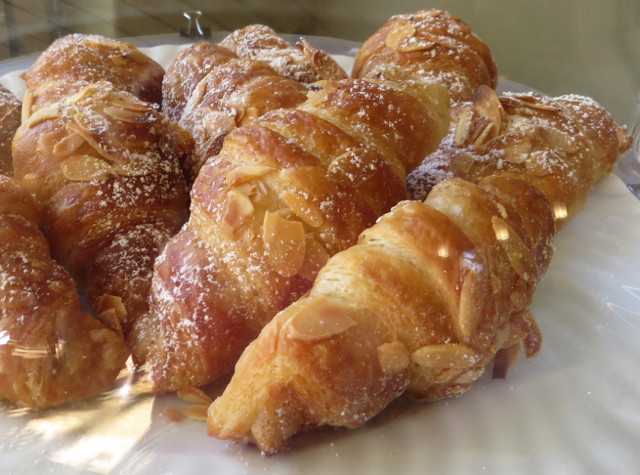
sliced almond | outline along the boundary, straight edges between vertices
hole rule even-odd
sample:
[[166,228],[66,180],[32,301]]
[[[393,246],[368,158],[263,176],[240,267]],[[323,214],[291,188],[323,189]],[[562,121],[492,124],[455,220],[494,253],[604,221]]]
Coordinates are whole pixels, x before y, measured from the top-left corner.
[[396,340],[390,343],[386,343],[378,347],[377,350],[379,362],[383,372],[394,374],[401,372],[408,367],[411,361],[410,353],[407,347],[401,342]]
[[126,64],[127,62],[124,56],[122,55],[112,55],[108,57],[113,63],[119,66],[127,65]]
[[104,181],[114,174],[114,172],[110,165],[101,159],[86,155],[74,155],[65,159],[60,165],[63,174],[66,179],[73,181],[91,181],[95,180]]
[[47,107],[37,110],[34,114],[30,115],[27,121],[28,123],[28,127],[32,127],[44,121],[59,118],[60,114],[59,108],[55,105]]
[[230,237],[234,237],[237,230],[238,230],[248,222],[254,213],[254,207],[250,198],[246,195],[236,190],[230,190],[227,195],[227,200],[224,211],[222,224],[224,232]]
[[165,416],[171,421],[173,422],[177,422],[181,419],[181,415],[179,411],[172,409],[166,409],[162,411]]
[[31,110],[33,103],[33,89],[28,89],[25,93],[23,97],[22,107],[21,114],[21,123],[26,123],[31,115]]
[[226,184],[233,186],[259,178],[275,170],[275,168],[270,166],[255,164],[248,164],[239,166],[231,170],[227,175],[225,179]]
[[458,121],[456,127],[454,139],[457,146],[464,146],[466,142],[470,132],[470,127],[474,112],[474,110],[470,108],[464,108],[459,116]]
[[298,273],[304,278],[310,281],[314,281],[319,271],[326,263],[330,257],[330,255],[322,244],[312,234],[306,235],[306,247],[304,261]]
[[473,102],[473,106],[475,110],[479,115],[487,117],[493,126],[494,137],[498,133],[504,114],[504,110],[496,93],[489,87],[485,85],[480,85],[474,93]]
[[492,227],[501,246],[505,252],[514,271],[526,282],[530,284],[535,283],[538,273],[537,266],[533,254],[521,237],[501,218],[494,216],[492,219]]
[[120,320],[119,320],[115,309],[111,308],[101,312],[96,318],[108,328],[113,331],[117,334],[122,337],[123,336],[123,332]]
[[206,421],[208,417],[208,413],[209,405],[201,404],[195,404],[188,406],[182,410],[182,415],[189,419]]
[[362,184],[376,173],[381,163],[378,154],[366,148],[359,148],[344,153],[333,160],[329,166],[327,172],[327,176],[331,182],[343,187],[356,188]]
[[287,334],[289,339],[309,342],[326,339],[341,334],[356,325],[351,315],[353,311],[340,302],[324,297],[318,297],[307,300],[304,306],[286,322]]
[[313,227],[318,227],[323,224],[324,219],[323,215],[315,204],[311,201],[307,199],[301,194],[293,192],[284,192],[281,196],[282,199],[295,214],[304,222]]
[[119,157],[114,156],[106,152],[94,137],[93,133],[88,130],[82,123],[81,114],[78,113],[73,116],[74,121],[65,124],[66,128],[71,131],[80,134],[91,147],[106,160],[112,163],[126,164],[127,161]]
[[421,366],[432,368],[468,368],[478,363],[480,359],[480,355],[472,348],[463,344],[436,344],[425,346],[415,351],[411,357],[412,361]]
[[79,134],[73,132],[65,137],[54,145],[52,151],[54,156],[58,158],[63,158],[68,156],[72,154],[77,151],[80,147],[86,143],[85,139]]
[[107,310],[112,309],[116,312],[116,315],[121,323],[127,316],[127,311],[125,307],[121,297],[107,294],[104,294],[101,298],[99,302],[98,308],[98,312],[101,313]]
[[112,106],[108,106],[103,108],[103,113],[119,121],[130,123],[148,123],[156,121],[157,117],[149,110],[144,111],[134,110]]
[[522,163],[528,159],[532,148],[532,141],[518,141],[520,142],[509,143],[505,148],[504,156],[507,161],[514,164],[518,164]]
[[305,236],[303,224],[297,221],[290,221],[282,217],[276,213],[268,212],[265,215],[263,225],[263,240],[265,247],[266,256],[276,272],[286,277],[290,277],[298,273],[304,261],[305,253]]
[[482,300],[483,289],[478,276],[473,270],[468,270],[465,275],[463,280],[460,297],[460,304],[458,314],[458,324],[461,334],[465,337],[470,336],[479,323],[482,313],[482,306],[478,302]]
[[177,396],[184,401],[196,404],[210,405],[214,400],[210,397],[199,388],[191,386],[186,387],[177,391]]
[[111,101],[111,104],[115,107],[129,110],[133,111],[146,112],[150,111],[155,110],[151,104],[144,102],[140,102],[129,100],[116,99]]
[[394,48],[400,43],[412,37],[416,33],[415,26],[410,22],[398,22],[389,32],[385,40],[386,47]]

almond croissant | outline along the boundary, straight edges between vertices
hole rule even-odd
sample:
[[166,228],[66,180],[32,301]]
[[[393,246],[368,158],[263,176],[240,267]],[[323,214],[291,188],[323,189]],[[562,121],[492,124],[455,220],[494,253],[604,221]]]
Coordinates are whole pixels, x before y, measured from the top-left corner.
[[329,256],[354,244],[360,232],[373,224],[377,218],[406,196],[405,173],[418,165],[427,151],[434,150],[448,126],[448,92],[438,83],[422,80],[398,79],[389,71],[369,80],[322,81],[298,109],[281,109],[269,112],[250,125],[237,128],[226,137],[221,154],[206,162],[193,186],[190,221],[169,243],[156,263],[151,299],[151,311],[135,328],[138,342],[133,349],[141,359],[149,359],[156,392],[206,384],[231,370],[242,350],[274,315],[304,294]]
[[433,185],[442,180],[455,177],[477,183],[485,177],[507,170],[522,172],[541,190],[552,204],[559,229],[579,212],[595,182],[612,171],[619,154],[630,148],[631,139],[625,128],[618,126],[606,110],[590,98],[574,95],[551,98],[532,93],[524,94],[505,93],[501,98],[484,85],[476,91],[473,102],[460,104],[454,115],[451,132],[442,142],[437,151],[426,157],[422,165],[408,176],[408,189],[414,199],[424,199]]
[[168,239],[187,219],[187,195],[176,152],[187,148],[188,139],[183,131],[157,111],[158,106],[139,100],[129,93],[116,90],[112,83],[99,82],[88,86],[62,101],[40,109],[26,119],[17,132],[13,143],[15,175],[38,200],[44,211],[43,229],[51,244],[53,257],[68,269],[93,308],[98,310],[103,294],[115,295],[123,300],[127,315],[122,323],[126,334],[139,314],[146,312],[148,295],[154,259]]
[[435,187],[425,202],[403,201],[360,236],[358,244],[332,257],[320,272],[310,293],[273,318],[243,354],[227,389],[209,408],[208,431],[213,437],[257,444],[265,454],[280,450],[294,433],[305,427],[324,424],[358,428],[404,392],[420,400],[432,400],[460,394],[468,390],[498,352],[505,367],[512,362],[522,342],[529,357],[538,353],[541,337],[528,308],[537,282],[545,271],[551,258],[554,227],[552,211],[545,197],[530,183],[514,175],[490,177],[478,186],[459,179],[445,181]]
[[200,169],[208,157],[216,155],[220,152],[224,138],[229,132],[238,126],[248,124],[270,110],[286,107],[294,107],[305,101],[307,89],[299,83],[281,76],[267,64],[260,61],[241,59],[225,48],[207,43],[197,43],[181,52],[168,68],[163,84],[163,107],[166,113],[192,134],[195,144],[193,151],[186,158],[182,165],[188,184],[193,183]]
[[121,336],[89,315],[83,313],[75,285],[67,272],[51,258],[47,241],[38,228],[40,213],[34,200],[24,188],[15,180],[0,176],[0,398],[37,408],[45,408],[88,397],[101,392],[112,384],[130,354]]
[[39,109],[72,95],[89,85],[99,81],[109,81],[119,90],[129,92],[144,101],[160,104],[162,99],[161,89],[164,72],[162,67],[130,44],[95,35],[74,34],[57,39],[49,47],[24,74],[28,89],[24,99],[24,109],[27,116]]
[[471,100],[476,89],[483,84],[495,90],[498,80],[497,69],[489,49],[485,43],[477,37],[465,23],[443,11],[437,10],[425,10],[411,14],[394,16],[365,42],[356,55],[352,73],[352,77],[363,77],[383,65],[397,65],[409,73],[434,78],[443,83],[450,90],[452,104]]

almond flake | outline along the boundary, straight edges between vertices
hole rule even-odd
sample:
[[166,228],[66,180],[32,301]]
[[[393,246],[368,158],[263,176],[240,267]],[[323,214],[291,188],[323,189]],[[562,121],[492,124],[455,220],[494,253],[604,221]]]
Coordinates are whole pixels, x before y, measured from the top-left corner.
[[401,372],[408,367],[411,361],[411,357],[408,349],[401,341],[393,341],[393,342],[380,345],[377,349],[379,362],[383,372],[393,374]]
[[91,181],[96,180],[103,181],[108,179],[114,172],[110,165],[101,159],[86,155],[74,155],[65,159],[60,165],[64,177],[72,181]]
[[286,334],[290,340],[296,340],[310,342],[326,339],[341,334],[356,325],[356,323],[351,316],[352,310],[340,302],[321,296],[322,297],[311,298],[306,301],[300,310],[291,317],[285,324],[287,330]]
[[94,137],[93,133],[86,128],[82,123],[82,114],[78,113],[73,116],[74,122],[65,123],[65,127],[70,131],[80,134],[91,147],[106,160],[110,162],[124,164],[128,163],[126,160],[112,155],[106,152]]
[[390,48],[395,48],[400,43],[412,37],[415,33],[415,28],[413,24],[409,22],[398,22],[389,32],[385,40],[386,46]]
[[149,123],[157,120],[156,116],[148,110],[144,111],[134,110],[111,106],[108,106],[103,108],[103,113],[119,121],[130,123]]
[[196,404],[210,405],[214,400],[210,397],[199,388],[191,386],[186,387],[177,391],[177,396],[184,401]]
[[123,336],[123,332],[120,320],[119,320],[115,309],[111,308],[103,311],[97,315],[97,319],[102,323],[108,328],[117,334],[122,337]]
[[58,158],[63,158],[68,156],[72,154],[78,150],[82,145],[86,143],[82,135],[73,132],[56,143],[53,147],[52,151],[54,156]]
[[32,127],[44,121],[58,118],[60,115],[59,108],[55,105],[47,107],[37,110],[34,114],[30,115],[27,121],[28,127]]
[[459,117],[456,127],[455,135],[454,139],[457,146],[464,146],[469,135],[470,129],[470,125],[474,114],[474,110],[470,108],[464,108]]
[[119,66],[122,66],[126,64],[126,59],[121,55],[112,55],[108,57],[113,63]]
[[129,161],[125,164],[115,163],[112,167],[116,173],[122,176],[145,176],[150,174],[157,170],[160,158],[156,153],[149,153],[147,154],[133,154],[129,155]]
[[179,411],[172,409],[166,409],[162,411],[165,416],[171,421],[173,422],[177,422],[181,419],[181,415]]
[[33,103],[33,89],[28,89],[25,93],[23,98],[21,114],[21,123],[26,123],[29,118],[31,114],[31,110]]
[[480,361],[480,355],[472,348],[463,344],[436,344],[425,346],[413,352],[411,357],[412,361],[424,367],[435,368],[457,368],[459,369],[472,367]]
[[290,277],[298,273],[304,261],[305,253],[305,236],[303,224],[297,221],[290,221],[282,217],[276,213],[268,212],[264,216],[263,231],[263,240],[265,247],[265,253],[267,258],[276,272],[285,277]]
[[227,194],[227,200],[224,212],[222,226],[226,235],[230,237],[234,237],[236,231],[240,229],[243,225],[247,223],[254,213],[254,207],[252,201],[247,195],[235,190],[230,190]]
[[144,102],[140,102],[129,100],[116,99],[111,101],[111,104],[115,107],[129,110],[134,111],[145,112],[154,111],[153,107],[148,103]]
[[324,222],[324,217],[316,205],[311,201],[306,199],[305,197],[298,193],[292,192],[286,192],[281,195],[282,199],[297,216],[304,222],[313,227],[319,227]]
[[526,282],[530,284],[535,283],[538,272],[534,256],[526,244],[518,234],[501,218],[494,216],[492,219],[492,226],[499,242],[505,252],[514,271]]
[[208,417],[208,410],[209,406],[204,404],[195,404],[188,406],[182,410],[182,415],[189,419],[206,421]]
[[248,164],[239,166],[231,170],[227,175],[225,179],[226,184],[232,186],[247,182],[261,177],[270,172],[275,171],[273,167],[264,165]]
[[101,313],[105,311],[110,309],[114,309],[119,320],[121,322],[125,319],[127,315],[127,311],[120,296],[105,294],[101,298],[98,307],[98,312]]

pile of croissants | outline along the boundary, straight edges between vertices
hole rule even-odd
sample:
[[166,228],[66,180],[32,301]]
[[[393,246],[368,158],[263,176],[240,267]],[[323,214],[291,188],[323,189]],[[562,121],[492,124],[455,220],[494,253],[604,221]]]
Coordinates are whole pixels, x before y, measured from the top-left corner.
[[267,27],[254,25],[232,33],[219,45],[199,42],[181,51],[166,71],[132,45],[92,35],[71,35],[55,41],[23,75],[28,90],[21,103],[5,89],[0,95],[0,398],[34,408],[46,408],[93,396],[110,387],[128,360],[146,371],[156,394],[203,386],[236,369],[225,392],[208,407],[208,433],[214,437],[255,444],[265,453],[276,453],[299,430],[320,425],[359,427],[402,394],[425,402],[464,393],[492,362],[494,377],[504,377],[523,351],[528,358],[539,353],[542,336],[530,311],[533,295],[551,260],[553,237],[581,208],[596,181],[611,172],[619,154],[630,147],[630,137],[601,106],[587,98],[573,95],[551,98],[532,93],[496,95],[497,70],[488,47],[462,21],[442,11],[430,10],[393,17],[361,46],[350,77],[331,56],[302,40],[292,47]]

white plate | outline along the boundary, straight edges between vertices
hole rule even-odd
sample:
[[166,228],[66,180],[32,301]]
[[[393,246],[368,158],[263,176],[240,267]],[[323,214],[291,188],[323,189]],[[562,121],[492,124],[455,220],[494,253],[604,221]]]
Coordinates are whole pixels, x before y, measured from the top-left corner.
[[[584,209],[558,236],[552,265],[538,289],[532,309],[545,337],[541,354],[536,359],[519,361],[505,380],[482,379],[463,397],[418,406],[398,401],[359,430],[325,428],[296,437],[288,449],[275,457],[265,458],[256,449],[208,438],[202,421],[183,420],[172,424],[162,411],[180,408],[184,405],[172,394],[159,397],[128,397],[118,390],[77,404],[38,413],[22,411],[0,403],[0,474],[164,474],[181,475],[205,473],[234,474],[416,474],[571,475],[640,473],[640,275],[640,204],[617,177],[611,176],[598,183]],[[144,50],[165,66],[183,46],[163,46]],[[502,80],[500,90],[529,91],[528,87]],[[16,84],[17,72],[0,79],[5,84]],[[340,57],[348,68],[349,57]]]

